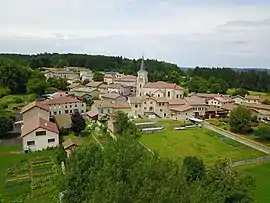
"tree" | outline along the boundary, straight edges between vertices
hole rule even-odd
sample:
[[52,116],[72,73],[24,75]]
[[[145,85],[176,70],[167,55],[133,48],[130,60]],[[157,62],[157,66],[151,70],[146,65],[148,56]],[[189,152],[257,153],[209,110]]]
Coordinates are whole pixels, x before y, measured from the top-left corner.
[[49,87],[54,87],[58,89],[58,90],[62,90],[64,91],[68,89],[67,86],[68,88],[69,84],[66,79],[62,78],[49,78],[47,81]]
[[230,167],[230,163],[228,160],[222,161],[216,162],[213,167],[209,168],[207,172],[204,179],[202,181],[201,187],[199,187],[198,192],[201,195],[198,202],[225,203],[240,203],[245,202],[249,203],[253,202],[252,197],[253,196],[252,192],[255,187],[254,180],[249,176],[244,175],[244,173],[238,173],[238,171]]
[[1,135],[5,135],[5,134],[13,129],[13,123],[14,123],[12,119],[4,112],[1,112],[0,110],[0,129]]
[[95,72],[93,75],[93,80],[96,81],[103,81],[103,74],[100,72]]
[[27,92],[30,93],[35,93],[40,96],[45,93],[45,88],[46,90],[47,86],[46,80],[44,80],[37,78],[32,78],[34,79],[29,79],[27,83]]
[[251,114],[250,110],[242,106],[238,106],[238,107],[231,111],[229,118],[229,123],[232,131],[238,133],[247,133],[251,131],[252,130],[251,127],[250,123],[251,121]]
[[118,135],[122,136],[135,137],[139,136],[139,133],[137,128],[134,123],[132,123],[129,119],[127,114],[121,111],[120,111],[116,113],[114,125],[115,129],[115,133]]
[[239,95],[243,97],[246,95],[249,95],[249,91],[245,89],[241,88],[240,88],[236,90],[234,90],[236,91],[231,94],[234,96]]
[[57,161],[57,163],[60,165],[63,161],[65,164],[67,156],[66,152],[62,146],[59,146],[55,152],[55,156]]
[[196,77],[192,78],[188,85],[189,91],[189,92],[193,92],[198,93],[198,92],[202,93],[206,93],[208,90],[208,83],[206,79],[199,77]]
[[258,128],[258,129],[254,131],[254,135],[260,139],[264,140],[268,140],[269,142],[270,138],[270,126],[261,126],[259,127]]
[[183,167],[185,171],[188,183],[189,182],[191,182],[200,180],[204,177],[205,173],[205,167],[203,161],[199,159],[196,157],[185,157],[184,161],[183,162]]
[[85,129],[86,125],[86,124],[85,120],[79,112],[75,112],[72,116],[71,118],[72,122],[71,128],[77,136],[78,135],[82,132],[80,131],[83,131]]
[[7,95],[11,94],[11,90],[7,87],[0,87],[0,98],[1,98]]
[[95,143],[87,144],[75,150],[66,162],[66,174],[63,182],[60,186],[65,192],[63,201],[68,203],[79,202],[102,202],[106,203],[115,202],[176,202],[183,203],[187,202],[202,203],[221,203],[252,202],[251,194],[254,184],[253,180],[246,176],[239,174],[227,165],[216,164],[214,167],[206,171],[202,179],[192,182],[187,182],[185,174],[175,162],[160,158],[151,153],[134,139],[120,137],[115,141],[111,141],[106,144],[103,149]]
[[262,103],[262,104],[269,105],[270,105],[270,100],[269,99],[265,99]]
[[83,87],[84,86],[90,82],[90,80],[89,79],[85,79],[82,83]]

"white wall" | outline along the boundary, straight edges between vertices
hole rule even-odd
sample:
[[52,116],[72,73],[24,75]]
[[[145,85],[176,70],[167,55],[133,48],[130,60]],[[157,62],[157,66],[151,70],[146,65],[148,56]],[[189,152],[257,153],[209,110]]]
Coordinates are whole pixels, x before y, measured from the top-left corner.
[[[51,115],[55,115],[68,114],[73,114],[74,112],[74,110],[78,110],[79,113],[85,113],[86,111],[86,104],[82,102],[72,102],[74,103],[57,104],[48,105],[50,106]],[[67,111],[69,112],[66,112]]]
[[[40,128],[36,130],[23,137],[22,140],[23,150],[27,150],[28,149],[27,144],[28,141],[35,141],[35,145],[29,146],[29,147],[31,151],[35,151],[45,149],[49,147],[55,147],[59,145],[59,135],[53,132],[46,130],[42,128]],[[39,131],[46,131],[46,135],[36,136],[36,132]],[[53,137],[55,140],[56,141],[52,143],[48,143],[48,139],[52,139]]]

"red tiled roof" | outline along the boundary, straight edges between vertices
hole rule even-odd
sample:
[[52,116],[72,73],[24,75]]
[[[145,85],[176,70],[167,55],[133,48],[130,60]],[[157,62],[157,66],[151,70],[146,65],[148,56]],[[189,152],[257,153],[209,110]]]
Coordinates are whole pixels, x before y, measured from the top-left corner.
[[107,108],[120,109],[124,108],[125,110],[126,108],[129,109],[130,107],[130,106],[128,102],[117,102],[113,103],[108,101],[95,101],[94,104],[99,108]]
[[66,140],[66,141],[62,143],[64,149],[66,149],[72,146],[80,146],[81,144],[82,143],[78,140],[73,139],[70,139]]
[[231,111],[237,107],[237,105],[232,103],[227,103],[223,105],[222,104],[221,108],[226,110]]
[[82,101],[78,100],[79,99],[69,96],[64,96],[60,97],[44,101],[45,104],[49,105],[56,104],[71,103],[82,103]]
[[249,100],[260,100],[260,97],[255,95],[246,95],[245,98]]
[[52,95],[52,98],[56,98],[64,96],[65,96],[69,95],[65,92],[63,91],[59,91],[55,93]]
[[207,105],[204,99],[195,95],[188,97],[185,98],[185,100],[188,105],[196,105],[194,106],[199,105]]
[[169,83],[161,81],[157,81],[159,82],[154,82],[150,83],[152,82],[147,83],[144,87],[147,88],[153,88],[168,89],[183,90],[184,90],[184,88],[174,83]]
[[26,112],[35,107],[37,107],[44,110],[49,112],[50,111],[49,106],[45,104],[42,102],[35,101],[31,103],[26,106],[23,107],[20,113],[22,114]]
[[38,119],[34,118],[28,121],[28,122],[23,124],[21,132],[21,137],[23,137],[27,135],[35,130],[39,128],[42,128],[49,131],[54,132],[58,134],[59,132],[57,127],[55,123],[45,120],[41,118]]
[[88,87],[97,87],[101,85],[102,84],[104,83],[102,82],[92,81],[87,84],[85,85]]
[[169,105],[182,105],[186,104],[185,100],[183,99],[170,99],[169,101],[168,99]]
[[115,93],[106,93],[102,95],[102,97],[112,99],[116,99],[120,97],[122,95]]
[[170,110],[179,112],[183,112],[193,109],[193,107],[189,105],[182,105],[172,108],[170,108]]
[[91,118],[98,115],[99,114],[94,111],[90,110],[91,111],[86,112],[87,116],[89,116]]

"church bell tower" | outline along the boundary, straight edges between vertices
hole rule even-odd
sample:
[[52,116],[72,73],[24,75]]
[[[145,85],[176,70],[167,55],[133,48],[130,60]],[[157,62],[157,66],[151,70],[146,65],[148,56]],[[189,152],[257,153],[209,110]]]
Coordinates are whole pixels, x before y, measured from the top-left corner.
[[142,97],[143,95],[143,90],[144,84],[145,86],[148,82],[148,73],[145,69],[144,62],[144,58],[142,55],[142,59],[140,69],[137,73],[137,79],[136,96],[138,97]]

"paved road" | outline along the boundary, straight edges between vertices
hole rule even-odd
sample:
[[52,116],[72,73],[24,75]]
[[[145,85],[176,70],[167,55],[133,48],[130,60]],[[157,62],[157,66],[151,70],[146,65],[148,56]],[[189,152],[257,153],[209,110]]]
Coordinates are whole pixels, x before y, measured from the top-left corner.
[[243,165],[255,163],[259,163],[270,162],[270,156],[265,156],[263,157],[262,157],[251,159],[241,161],[235,162],[234,162],[230,165],[233,167]]
[[214,126],[206,122],[204,122],[204,127],[211,130],[216,132],[224,136],[237,141],[243,144],[253,148],[270,155],[270,147],[268,147],[264,145],[254,141],[248,139],[233,133],[224,130]]

